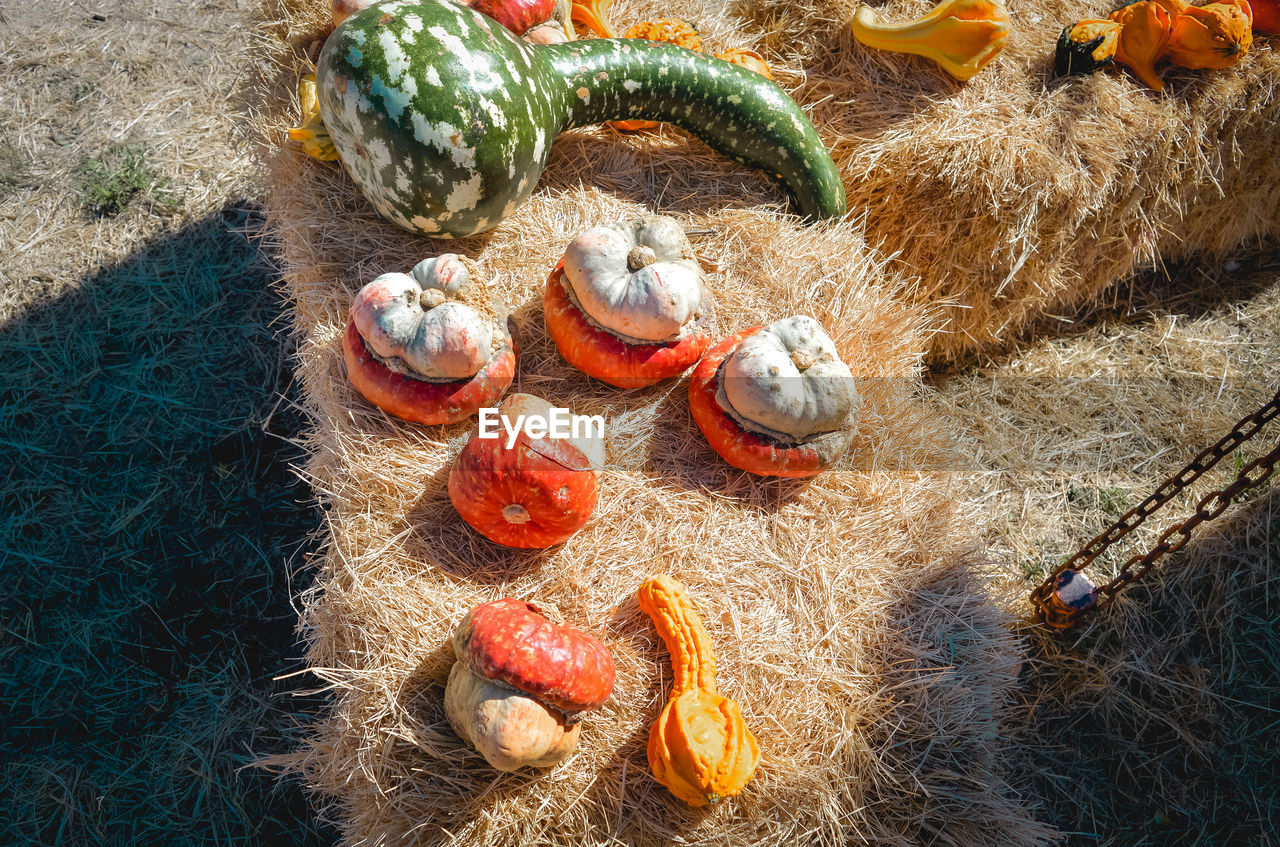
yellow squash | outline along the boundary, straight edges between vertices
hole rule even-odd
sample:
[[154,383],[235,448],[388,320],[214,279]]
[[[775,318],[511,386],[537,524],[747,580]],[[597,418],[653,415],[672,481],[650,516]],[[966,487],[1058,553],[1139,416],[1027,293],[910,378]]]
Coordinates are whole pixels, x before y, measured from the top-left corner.
[[902,24],[884,24],[870,7],[864,4],[857,9],[852,25],[852,33],[859,42],[874,48],[923,56],[934,61],[956,79],[962,81],[970,79],[997,55],[1005,44],[1011,25],[1008,13],[1000,0],[945,0],[922,18]]
[[683,585],[671,577],[661,575],[648,578],[637,591],[640,608],[651,618],[671,655],[675,680],[669,700],[650,733],[647,752],[650,765],[657,780],[688,805],[699,807],[739,793],[753,774],[760,756],[757,741],[746,727],[738,703],[719,694],[715,681],[715,663],[709,636]]
[[339,157],[322,118],[316,92],[316,83],[314,74],[306,74],[299,81],[298,93],[302,125],[288,129],[288,136],[291,140],[299,142],[304,153],[321,161],[337,161]]

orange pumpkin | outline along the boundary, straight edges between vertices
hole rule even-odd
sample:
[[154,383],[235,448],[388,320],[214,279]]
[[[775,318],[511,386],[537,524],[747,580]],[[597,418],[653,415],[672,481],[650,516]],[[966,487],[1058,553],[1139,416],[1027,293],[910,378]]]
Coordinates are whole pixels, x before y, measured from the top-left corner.
[[[524,393],[507,396],[497,410],[501,422],[496,437],[482,437],[479,427],[461,451],[447,478],[450,500],[463,519],[479,533],[495,543],[514,548],[545,548],[565,541],[587,523],[597,502],[597,473],[603,462],[603,448],[597,439],[534,437],[521,425],[531,420],[550,421],[552,407],[544,400]],[[517,431],[513,442],[509,443],[508,431]]]

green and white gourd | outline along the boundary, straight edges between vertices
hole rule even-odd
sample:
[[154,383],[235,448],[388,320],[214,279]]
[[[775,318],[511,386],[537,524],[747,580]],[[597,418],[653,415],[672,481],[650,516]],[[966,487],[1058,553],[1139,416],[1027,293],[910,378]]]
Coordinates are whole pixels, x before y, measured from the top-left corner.
[[669,217],[654,216],[595,227],[575,236],[564,253],[565,280],[572,300],[594,323],[627,341],[650,343],[672,341],[689,333],[703,312],[705,275],[683,230],[677,222]]
[[505,342],[507,337],[504,329],[473,307],[453,299],[469,284],[469,273],[455,254],[445,254],[419,263],[411,274],[386,273],[373,280],[358,293],[351,309],[351,316],[366,346],[383,365],[396,372],[427,381],[452,381],[472,377],[492,360],[496,341]]
[[748,336],[723,364],[717,402],[743,429],[772,437],[777,441],[796,443],[822,434],[851,429],[859,400],[850,368],[837,356],[835,344],[819,323],[810,316],[795,316],[777,321]]
[[618,119],[649,119],[675,123],[728,155],[778,177],[790,191],[800,212],[810,219],[842,217],[846,210],[844,189],[830,155],[801,109],[780,87],[748,69],[672,45],[636,39],[595,39],[537,46],[526,43],[486,16],[449,0],[389,0],[363,10],[344,21],[325,42],[317,72],[317,92],[324,120],[342,161],[360,190],[382,216],[402,227],[436,237],[461,237],[488,230],[513,213],[534,189],[545,166],[554,137],[563,130]]

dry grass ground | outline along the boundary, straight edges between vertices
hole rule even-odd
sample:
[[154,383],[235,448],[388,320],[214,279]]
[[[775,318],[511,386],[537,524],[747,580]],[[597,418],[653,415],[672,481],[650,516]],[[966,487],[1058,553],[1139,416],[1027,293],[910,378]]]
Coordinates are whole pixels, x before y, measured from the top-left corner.
[[[1029,629],[1028,662],[1007,728],[1015,772],[1029,779],[1042,817],[1059,828],[1073,845],[1276,844],[1280,750],[1273,731],[1280,707],[1276,693],[1280,663],[1280,500],[1258,492],[1199,535],[1184,552],[1161,561],[1150,576],[1082,631],[1063,638]],[[1209,264],[1185,263],[1123,284],[1108,301],[1076,316],[1074,323],[1041,322],[1037,339],[1016,354],[937,381],[939,408],[961,424],[963,451],[974,462],[969,499],[978,504],[985,541],[1014,611],[1029,612],[1025,594],[1052,568],[1275,393],[1280,355],[1280,249]],[[1190,514],[1197,497],[1230,481],[1239,466],[1273,447],[1280,435],[1274,426],[1150,520],[1131,543],[1103,556],[1093,573],[1101,582],[1130,554],[1148,549],[1163,527]]]
[[228,105],[244,37],[234,3],[62,2],[5,3],[0,28],[0,240],[6,247],[0,263],[0,568],[0,695],[6,707],[0,722],[0,842],[14,845],[324,843],[300,790],[247,767],[256,751],[276,749],[312,701],[290,699],[273,676],[296,662],[290,594],[306,583],[290,576],[318,520],[306,489],[289,470],[298,428],[281,303],[272,286],[275,270],[249,235],[259,227],[251,160],[230,143]]

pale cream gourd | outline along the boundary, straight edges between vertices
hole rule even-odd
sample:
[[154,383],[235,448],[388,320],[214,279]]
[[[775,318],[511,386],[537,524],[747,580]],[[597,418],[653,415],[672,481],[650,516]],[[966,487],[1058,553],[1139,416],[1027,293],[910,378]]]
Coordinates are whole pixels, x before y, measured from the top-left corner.
[[850,369],[837,355],[835,344],[815,319],[807,316],[795,316],[780,320],[748,336],[724,363],[718,402],[745,429],[775,436],[779,434],[795,440],[847,428],[860,402]]
[[[492,359],[495,330],[493,320],[470,305],[452,300],[469,282],[469,274],[456,255],[446,254],[420,263],[411,274],[389,273],[377,277],[358,293],[351,309],[351,316],[366,346],[391,370],[427,380],[456,380],[472,377]],[[497,334],[505,335],[500,326]]]
[[498,771],[513,771],[526,766],[549,768],[566,757],[577,747],[581,724],[569,725],[561,713],[544,705],[532,697],[473,673],[460,661],[453,666],[447,683],[444,702],[446,716],[455,732],[478,751]]
[[595,227],[578,235],[570,243],[564,256],[564,278],[573,298],[585,314],[602,327],[624,338],[648,342],[665,342],[692,330],[703,305],[705,276],[681,226],[672,218],[652,216],[645,218]]

